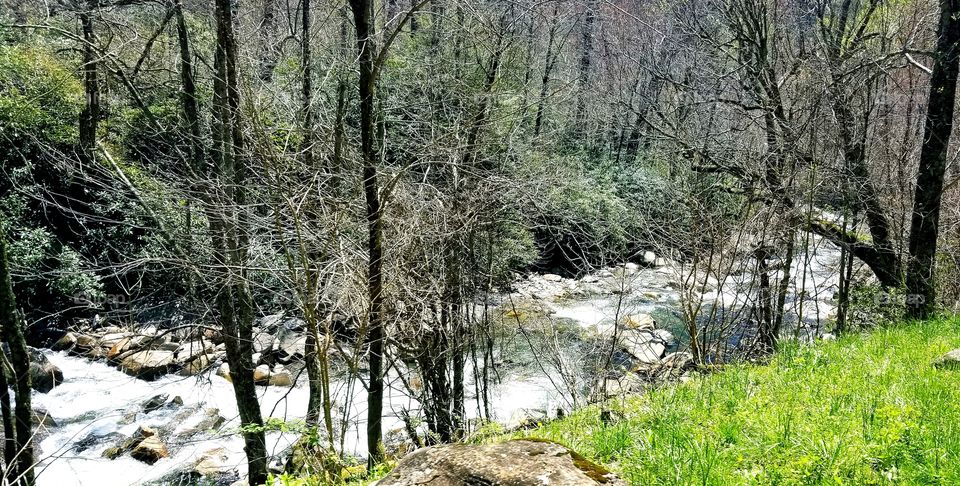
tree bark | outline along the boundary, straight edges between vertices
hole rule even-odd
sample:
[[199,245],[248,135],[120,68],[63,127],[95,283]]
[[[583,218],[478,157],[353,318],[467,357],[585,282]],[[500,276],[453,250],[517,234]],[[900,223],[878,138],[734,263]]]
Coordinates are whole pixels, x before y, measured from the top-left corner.
[[22,322],[17,311],[8,264],[6,237],[0,234],[0,320],[2,320],[3,336],[10,350],[11,366],[14,378],[15,398],[14,426],[15,438],[12,445],[8,438],[4,447],[15,446],[15,456],[13,462],[8,463],[6,479],[13,485],[30,486],[34,484],[34,458],[33,449],[30,359],[22,328]]
[[577,99],[575,118],[577,130],[581,136],[585,134],[586,128],[586,100],[590,82],[590,77],[593,61],[594,28],[597,16],[598,0],[588,0],[586,3],[583,23],[581,33],[581,48],[578,72],[579,95]]
[[79,117],[79,132],[80,154],[81,161],[86,164],[92,164],[95,160],[97,126],[100,116],[100,92],[98,74],[98,62],[95,50],[95,37],[94,16],[96,12],[96,0],[89,0],[83,8],[79,15],[84,42],[82,47],[83,71],[83,80],[85,95],[85,101],[84,108]]
[[935,263],[939,230],[939,219],[949,140],[953,127],[953,119],[960,54],[960,0],[940,0],[941,15],[937,33],[937,42],[932,72],[924,139],[921,149],[911,224],[909,247],[909,258],[906,281],[908,305],[907,309],[908,315],[914,318],[928,318],[935,309],[936,288],[935,283]]
[[375,145],[376,125],[374,110],[376,84],[374,30],[370,0],[350,0],[355,24],[359,74],[358,91],[359,98],[363,189],[365,199],[368,236],[367,247],[368,254],[367,283],[369,306],[367,318],[367,341],[369,348],[369,368],[367,430],[368,452],[368,462],[371,466],[382,462],[384,454],[383,450],[381,422],[383,402],[384,333],[383,324],[383,280],[382,269],[383,247],[382,237],[383,227],[377,165],[377,154]]
[[212,210],[211,231],[213,238],[215,257],[222,270],[224,281],[216,300],[236,400],[240,417],[248,465],[248,480],[251,485],[265,484],[267,480],[266,466],[267,456],[263,426],[253,375],[253,304],[246,273],[248,243],[246,213],[247,198],[245,189],[246,169],[245,146],[241,120],[236,38],[233,29],[233,16],[230,0],[216,0],[215,11],[217,30],[216,74],[214,86],[215,106],[219,118],[215,136],[219,143],[215,143],[219,150],[218,170],[222,205]]

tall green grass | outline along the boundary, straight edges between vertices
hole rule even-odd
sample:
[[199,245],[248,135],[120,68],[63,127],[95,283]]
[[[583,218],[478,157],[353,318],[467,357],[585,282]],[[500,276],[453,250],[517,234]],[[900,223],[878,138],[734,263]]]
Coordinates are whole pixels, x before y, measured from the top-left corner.
[[960,319],[896,326],[813,346],[786,343],[767,366],[731,366],[724,371],[607,404],[621,420],[607,425],[601,423],[597,406],[521,434],[555,440],[614,470],[633,484],[729,485],[734,484],[928,484],[960,485],[960,371],[934,369],[931,360],[960,345]]

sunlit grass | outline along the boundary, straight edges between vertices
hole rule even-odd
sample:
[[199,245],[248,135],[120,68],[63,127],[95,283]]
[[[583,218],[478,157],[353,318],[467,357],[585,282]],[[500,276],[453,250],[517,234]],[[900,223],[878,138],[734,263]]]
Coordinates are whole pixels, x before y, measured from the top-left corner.
[[711,485],[746,484],[960,484],[960,371],[939,370],[930,365],[933,359],[960,345],[960,320],[945,320],[883,329],[813,346],[786,344],[767,366],[734,366],[717,373],[608,404],[620,420],[607,425],[601,424],[598,407],[592,407],[519,435],[554,439],[613,469],[633,484],[688,484]]

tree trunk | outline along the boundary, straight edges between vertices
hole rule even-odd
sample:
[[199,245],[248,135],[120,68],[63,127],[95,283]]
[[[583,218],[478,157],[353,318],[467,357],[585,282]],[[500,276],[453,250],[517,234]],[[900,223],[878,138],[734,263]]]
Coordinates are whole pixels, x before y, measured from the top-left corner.
[[309,169],[313,168],[313,155],[314,121],[312,75],[311,28],[311,0],[302,0],[302,9],[301,58],[302,80],[301,87],[303,122],[302,133],[303,139],[301,150],[305,167]]
[[[6,479],[13,485],[30,486],[34,484],[34,473],[33,469],[34,459],[33,449],[30,360],[23,333],[21,320],[18,314],[8,265],[6,240],[4,235],[0,235],[0,318],[4,339],[9,347],[15,388],[15,407],[14,420],[15,438],[14,443],[16,455],[12,463],[8,463]],[[5,446],[9,447],[11,443],[8,438]],[[9,405],[6,405],[6,412],[9,413]]]
[[938,27],[934,66],[932,72],[924,139],[921,149],[911,224],[909,247],[910,256],[906,281],[908,305],[908,315],[915,318],[928,318],[935,308],[936,291],[934,270],[939,230],[939,218],[949,140],[952,129],[960,55],[960,0],[940,0],[941,15]]
[[590,81],[590,77],[593,61],[594,28],[597,15],[598,4],[597,0],[587,0],[581,34],[581,48],[578,72],[579,95],[577,99],[575,118],[578,135],[585,135],[586,127],[586,100]]
[[359,75],[358,92],[359,98],[363,189],[366,203],[368,266],[367,285],[369,305],[367,320],[367,342],[369,346],[369,377],[367,427],[368,461],[371,466],[380,463],[383,459],[382,431],[384,340],[383,317],[383,280],[382,269],[383,247],[382,237],[383,227],[377,165],[377,154],[375,146],[376,124],[374,117],[375,89],[376,84],[374,30],[370,0],[350,0],[355,22]]
[[277,33],[276,10],[275,0],[263,0],[262,19],[259,29],[261,49],[259,63],[259,77],[261,81],[270,82],[273,78],[273,73],[278,61],[279,55],[276,43]]
[[83,69],[83,76],[85,96],[84,108],[79,117],[79,132],[80,154],[81,161],[86,164],[93,164],[95,157],[97,128],[100,115],[100,93],[97,55],[95,51],[95,43],[94,16],[96,12],[96,5],[95,0],[89,0],[84,9],[79,13],[84,42],[82,47]]
[[552,17],[554,23],[549,30],[544,69],[538,101],[534,127],[534,137],[538,136],[541,132],[544,118],[544,113],[546,101],[549,91],[549,83],[553,69],[559,56],[554,53],[554,44],[557,31],[559,26],[556,21],[558,18],[559,8],[559,4],[555,4]]
[[176,18],[180,60],[181,94],[181,106],[187,130],[190,137],[189,169],[198,174],[202,173],[204,156],[203,141],[201,131],[201,124],[197,96],[196,83],[194,78],[192,58],[189,43],[189,37],[183,10],[182,0],[175,0],[174,9]]
[[215,10],[217,30],[216,74],[214,86],[215,106],[219,120],[215,136],[219,142],[215,144],[219,148],[218,172],[223,203],[211,213],[221,212],[211,220],[215,257],[222,270],[224,281],[216,300],[235,396],[237,401],[248,464],[248,480],[251,485],[265,484],[267,480],[266,468],[267,456],[263,426],[253,375],[254,368],[252,344],[253,304],[246,273],[248,242],[245,213],[247,202],[245,187],[246,167],[245,147],[241,122],[237,51],[230,0],[216,0]]

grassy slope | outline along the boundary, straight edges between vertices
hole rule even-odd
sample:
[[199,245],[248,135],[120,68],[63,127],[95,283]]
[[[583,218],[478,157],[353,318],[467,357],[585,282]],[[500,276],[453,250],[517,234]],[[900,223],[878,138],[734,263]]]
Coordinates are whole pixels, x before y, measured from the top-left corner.
[[951,349],[960,347],[960,319],[908,325],[852,336],[816,346],[787,345],[767,366],[738,366],[680,385],[663,388],[643,396],[625,398],[612,405],[624,418],[611,426],[601,425],[597,408],[590,408],[523,434],[562,442],[593,460],[607,465],[633,484],[691,484],[714,485],[743,484],[960,484],[960,371],[936,370],[929,362]]

